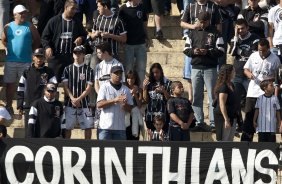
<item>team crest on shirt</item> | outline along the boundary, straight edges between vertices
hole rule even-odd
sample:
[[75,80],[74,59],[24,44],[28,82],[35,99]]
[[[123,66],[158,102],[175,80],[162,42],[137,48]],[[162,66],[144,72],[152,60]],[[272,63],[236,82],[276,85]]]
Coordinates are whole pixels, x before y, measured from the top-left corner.
[[42,75],[41,73],[41,81],[40,85],[46,85],[48,81],[48,74],[47,73],[43,73]]
[[80,80],[85,80],[85,74],[81,73],[79,77]]
[[19,36],[20,35],[22,34],[22,30],[19,29],[15,31],[15,35]]
[[137,16],[140,20],[142,18],[143,14],[143,12],[141,11],[137,11]]
[[273,108],[276,109],[277,108],[276,104],[273,104]]
[[60,106],[55,106],[55,116],[56,118],[60,118]]

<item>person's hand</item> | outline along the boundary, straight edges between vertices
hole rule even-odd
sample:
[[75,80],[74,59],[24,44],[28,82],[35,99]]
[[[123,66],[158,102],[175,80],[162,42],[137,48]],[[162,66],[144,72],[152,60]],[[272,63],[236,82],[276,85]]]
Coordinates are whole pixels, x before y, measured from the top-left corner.
[[81,107],[80,99],[76,98],[73,98],[71,101],[72,105],[75,107]]
[[195,56],[196,55],[200,55],[200,51],[201,52],[199,48],[196,48],[193,50]]
[[183,123],[182,121],[181,128],[181,129],[186,130],[189,128],[188,123]]
[[206,55],[207,53],[207,49],[200,49],[200,55]]
[[149,140],[152,140],[153,136],[153,131],[152,133],[151,129],[147,129],[148,137]]
[[149,79],[145,78],[143,84],[143,89],[147,89],[148,86],[150,82],[149,83]]
[[200,21],[199,23],[198,21],[193,24],[193,29],[197,29],[201,28],[201,26]]
[[94,39],[101,36],[101,31],[95,31],[91,33],[90,36],[93,40]]
[[78,37],[74,42],[75,45],[78,46],[82,44],[83,40],[81,37]]
[[161,128],[159,135],[160,140],[163,141],[164,141],[164,132]]
[[102,32],[101,34],[102,38],[111,38],[111,35],[113,35],[107,32]]
[[256,130],[257,126],[257,122],[254,121],[253,124],[253,126]]
[[229,119],[227,120],[225,120],[224,126],[225,124],[225,129],[231,128],[231,124]]
[[282,135],[282,119],[280,122],[279,133],[281,133]]
[[163,85],[159,85],[161,86],[157,86],[155,90],[157,93],[164,93],[165,89]]
[[120,94],[122,95],[117,96],[114,101],[116,102],[114,103],[118,103],[123,104],[127,103],[127,99],[125,94]]
[[51,48],[47,48],[45,52],[46,59],[47,58],[49,58],[53,56],[53,52]]

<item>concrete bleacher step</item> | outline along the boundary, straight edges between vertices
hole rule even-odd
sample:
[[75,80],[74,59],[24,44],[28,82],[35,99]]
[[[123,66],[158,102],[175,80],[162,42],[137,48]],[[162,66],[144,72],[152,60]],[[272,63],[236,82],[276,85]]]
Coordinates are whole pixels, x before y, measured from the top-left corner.
[[182,53],[184,48],[185,42],[184,40],[180,40],[168,39],[162,40],[152,39],[149,46],[150,46],[148,50],[150,51],[148,52],[169,52],[173,53],[180,52]]
[[[182,30],[179,26],[177,27],[166,27],[162,29],[163,34],[165,39],[169,39],[180,40],[182,39]],[[155,28],[153,27],[149,27],[148,29],[147,27],[148,37],[151,38],[155,38]]]

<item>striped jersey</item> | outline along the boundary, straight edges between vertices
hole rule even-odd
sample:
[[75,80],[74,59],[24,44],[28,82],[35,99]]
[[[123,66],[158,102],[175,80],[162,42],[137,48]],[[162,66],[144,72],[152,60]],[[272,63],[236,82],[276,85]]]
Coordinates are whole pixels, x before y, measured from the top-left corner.
[[55,51],[58,53],[62,53],[66,54],[68,53],[72,53],[72,45],[74,41],[73,39],[73,35],[74,21],[70,20],[67,20],[62,17],[62,32],[60,36],[60,43],[59,50]]
[[[93,28],[94,31],[106,32],[111,34],[118,35],[126,34],[127,33],[125,30],[124,25],[121,19],[117,15],[113,14],[110,16],[99,15],[94,23]],[[118,55],[118,42],[115,40],[110,38],[106,38],[98,37],[95,41],[96,43],[107,42],[111,44],[112,50],[112,54],[114,55]]]
[[[85,63],[79,65],[75,63],[65,67],[62,77],[62,79],[63,83],[67,83],[68,87],[72,94],[75,98],[79,97],[86,89],[87,85],[93,85],[94,77],[94,73],[92,69],[88,66],[84,64]],[[88,108],[89,98],[87,95],[81,102],[81,107],[84,108]],[[65,103],[64,105],[69,107],[73,107],[73,106],[69,97],[70,96],[66,96],[65,99]]]
[[210,1],[203,5],[201,5],[196,1],[192,3],[188,3],[188,4],[185,9],[185,11],[181,18],[181,21],[191,24],[193,24],[198,21],[198,17],[199,13],[204,12],[208,12],[211,14],[210,25],[216,25],[221,23],[221,20],[222,18],[219,12],[218,7],[217,5]]
[[257,121],[257,131],[260,132],[276,132],[276,128],[277,122],[276,114],[280,109],[280,105],[277,97],[273,95],[269,97],[265,96],[266,95],[262,95],[260,96],[259,96],[256,102],[255,108],[258,109],[259,109],[259,113]]

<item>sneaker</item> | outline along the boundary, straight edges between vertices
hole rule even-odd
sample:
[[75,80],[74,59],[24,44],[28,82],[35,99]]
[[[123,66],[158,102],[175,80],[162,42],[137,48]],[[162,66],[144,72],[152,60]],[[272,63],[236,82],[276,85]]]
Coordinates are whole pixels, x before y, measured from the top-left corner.
[[215,126],[214,122],[210,122],[210,127],[211,129],[215,129]]
[[159,40],[163,39],[163,34],[162,30],[158,30],[160,31],[156,31],[155,37],[157,37],[155,38]]

